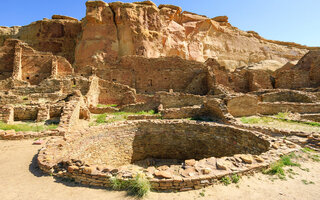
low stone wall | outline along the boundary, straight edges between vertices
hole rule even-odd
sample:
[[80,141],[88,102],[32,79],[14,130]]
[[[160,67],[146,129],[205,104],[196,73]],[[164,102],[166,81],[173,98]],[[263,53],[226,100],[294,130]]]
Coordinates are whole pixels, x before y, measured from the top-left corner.
[[204,104],[203,103],[206,98],[206,97],[198,95],[187,94],[183,93],[171,92],[173,93],[167,92],[158,92],[155,94],[156,98],[159,98],[159,104],[163,104],[163,108],[175,108],[191,106],[198,105]]
[[258,111],[258,104],[259,100],[257,96],[253,95],[237,95],[239,96],[234,96],[227,99],[227,107],[228,111],[232,116],[236,117],[243,116],[247,116],[256,115]]
[[154,119],[158,119],[162,116],[158,115],[129,115],[127,118],[127,120],[139,120]]
[[230,114],[234,116],[234,117],[249,116],[260,114],[265,115],[272,115],[276,114],[280,112],[286,112],[309,113],[320,113],[320,103],[306,103],[284,102],[263,102],[259,101],[259,97],[255,95],[251,95],[245,94],[247,95],[240,95],[227,98],[227,108]]
[[23,121],[30,120],[35,121],[37,119],[39,108],[38,106],[14,106],[14,121]]
[[123,105],[136,103],[136,93],[135,89],[130,88],[129,86],[114,82],[100,79],[99,82],[99,87],[100,91],[99,93],[98,102],[102,104],[112,104]]
[[70,131],[72,127],[78,123],[80,116],[80,110],[82,105],[84,105],[84,101],[82,96],[81,95],[79,90],[77,93],[78,94],[75,94],[69,102],[66,102],[64,108],[63,106],[63,111],[61,115],[60,121],[59,128],[63,129],[68,132],[69,131]]
[[300,117],[301,119],[308,120],[316,122],[320,122],[320,113],[317,113],[313,114],[301,114]]
[[146,103],[142,103],[130,104],[122,106],[120,109],[121,112],[138,112],[143,111],[156,110],[158,108],[159,104],[155,104],[154,102],[148,102]]
[[263,102],[288,102],[307,103],[313,103],[317,102],[317,98],[316,96],[311,94],[312,93],[301,92],[303,91],[287,90],[276,90],[276,91],[268,93],[261,95],[261,98]]
[[0,140],[19,140],[24,139],[37,138],[51,136],[64,136],[64,133],[54,129],[55,130],[50,130],[38,132],[34,132],[30,131],[24,132],[21,131],[17,132],[15,130],[11,130],[3,131],[5,130],[0,130]]
[[12,105],[6,105],[4,106],[0,106],[0,119],[1,121],[6,123],[13,122],[14,120],[14,114],[13,116],[14,109]]
[[110,113],[118,112],[119,110],[118,108],[110,107],[89,107],[89,111],[93,114],[97,114]]
[[[186,120],[141,120],[143,121],[120,122],[87,130],[68,138],[54,138],[48,141],[45,147],[40,150],[38,157],[38,161],[40,169],[55,176],[72,179],[85,185],[110,187],[110,178],[115,177],[124,180],[130,180],[137,173],[144,173],[155,190],[178,190],[182,191],[196,189],[214,184],[219,178],[236,173],[248,173],[252,171],[261,169],[278,160],[280,156],[298,150],[300,147],[286,140],[272,138],[263,134],[216,123],[197,122]],[[165,158],[172,158],[183,159],[183,164],[165,165],[156,167],[149,165],[142,167],[136,164],[133,171],[132,165],[124,164],[138,161],[142,159],[148,158],[150,153],[156,157]],[[171,138],[176,136],[189,137],[196,137],[189,141],[198,147],[183,148],[183,144],[187,147],[189,143],[182,140]],[[88,155],[88,152],[83,150],[94,147],[99,149],[94,155]],[[99,153],[117,165],[109,163],[104,164],[99,162],[109,162],[101,157],[95,157]],[[218,153],[223,154],[210,154],[211,149]],[[134,149],[135,153],[131,155],[130,147]],[[157,160],[151,160],[145,163],[153,163]],[[154,150],[146,149],[155,146]],[[169,148],[172,143],[173,152]],[[196,161],[190,157],[198,158]],[[120,159],[123,164],[118,163]],[[220,140],[225,142],[220,144]],[[153,144],[147,146],[143,144]],[[153,143],[157,141],[161,143]],[[122,145],[114,145],[118,143]]]
[[270,103],[264,102],[258,104],[257,113],[259,113],[265,115],[271,115],[276,114],[280,112],[288,112],[307,113],[320,113],[320,103],[299,103],[281,102]]
[[165,109],[161,111],[161,114],[164,119],[177,119],[194,118],[198,118],[204,115],[204,110],[202,106],[200,105],[195,105],[193,106],[189,106],[178,108],[171,108]]

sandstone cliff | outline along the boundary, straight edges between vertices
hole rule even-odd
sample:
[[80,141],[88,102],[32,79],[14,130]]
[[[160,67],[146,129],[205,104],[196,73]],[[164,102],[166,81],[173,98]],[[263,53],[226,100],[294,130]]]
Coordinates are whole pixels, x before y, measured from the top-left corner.
[[185,59],[203,62],[209,58],[215,58],[223,65],[230,69],[255,63],[265,60],[276,60],[283,64],[293,60],[298,60],[308,51],[306,47],[300,46],[293,43],[284,43],[266,40],[253,31],[246,32],[238,29],[229,24],[226,17],[216,18],[217,22],[204,16],[184,11],[179,7],[168,5],[161,5],[158,7],[150,1],[135,3],[126,3],[116,2],[107,4],[99,1],[90,1],[86,3],[87,7],[87,12],[86,16],[82,22],[83,26],[83,31],[82,36],[77,46],[76,54],[75,58],[77,66],[85,66],[94,63],[116,60],[123,56],[130,55],[137,55],[151,58],[165,56],[178,56]]
[[53,54],[66,57],[69,61],[79,68],[90,66],[94,66],[99,63],[114,62],[124,56],[135,55],[151,58],[167,56],[178,56],[184,59],[203,62],[210,58],[215,58],[222,65],[228,69],[232,69],[268,60],[273,60],[283,65],[289,61],[298,60],[307,52],[309,48],[298,44],[267,40],[259,36],[255,31],[244,32],[229,24],[226,16],[217,17],[212,19],[204,16],[184,11],[179,7],[171,5],[163,5],[157,6],[149,1],[133,3],[126,3],[116,2],[107,4],[101,1],[89,1],[86,3],[87,9],[86,16],[81,22],[69,17],[55,15],[52,20],[45,19],[22,27],[0,27],[0,46],[6,38],[16,38],[22,40],[38,51],[52,52]]

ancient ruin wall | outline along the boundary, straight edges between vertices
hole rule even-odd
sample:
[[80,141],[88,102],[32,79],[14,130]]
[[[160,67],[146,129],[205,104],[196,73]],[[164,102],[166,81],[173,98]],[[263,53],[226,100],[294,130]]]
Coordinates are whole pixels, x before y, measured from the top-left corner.
[[25,42],[37,51],[50,52],[56,55],[64,57],[71,63],[75,62],[74,61],[74,54],[78,35],[81,34],[81,24],[78,20],[62,19],[46,19],[34,22],[26,26],[18,27],[0,27],[0,46],[2,46],[6,38],[13,38],[21,40]]
[[158,91],[168,91],[172,89],[177,92],[182,92],[205,95],[209,91],[210,85],[208,85],[207,72],[206,66],[199,62],[185,60],[178,57],[154,58],[149,59],[144,57],[130,56],[122,57],[119,62],[98,65],[94,67],[94,72],[92,72],[91,68],[76,68],[75,71],[80,75],[85,75],[89,76],[93,73],[102,79],[119,83],[126,85],[132,88],[136,89],[137,93],[152,94]]

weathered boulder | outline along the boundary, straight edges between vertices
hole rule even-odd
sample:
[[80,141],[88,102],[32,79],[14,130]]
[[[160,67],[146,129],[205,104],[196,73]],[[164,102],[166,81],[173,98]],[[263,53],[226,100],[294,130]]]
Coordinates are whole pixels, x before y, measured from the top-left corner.
[[247,95],[249,94],[245,95],[241,95],[233,97],[230,98],[227,103],[227,106],[229,113],[235,117],[245,116],[249,116],[257,114],[258,108],[258,104],[259,100],[257,96],[253,95]]
[[217,22],[228,22],[228,17],[226,16],[216,16],[218,17],[214,17],[213,20]]

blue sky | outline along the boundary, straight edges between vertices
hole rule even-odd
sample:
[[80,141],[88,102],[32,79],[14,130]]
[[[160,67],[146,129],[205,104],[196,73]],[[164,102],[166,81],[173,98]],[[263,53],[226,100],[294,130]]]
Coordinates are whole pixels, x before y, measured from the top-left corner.
[[[285,41],[290,41],[311,46],[320,46],[320,0],[153,0],[157,5],[162,4],[172,4],[180,6],[185,10],[212,17],[223,15],[227,15],[231,24],[243,30],[254,30],[267,39],[271,39]],[[80,19],[85,16],[85,4],[86,0],[2,0],[0,10],[0,26],[26,25],[34,21],[44,18],[50,18],[54,14],[58,14],[71,16]],[[135,2],[133,1],[123,0],[123,2]],[[104,1],[108,3],[113,1]]]

